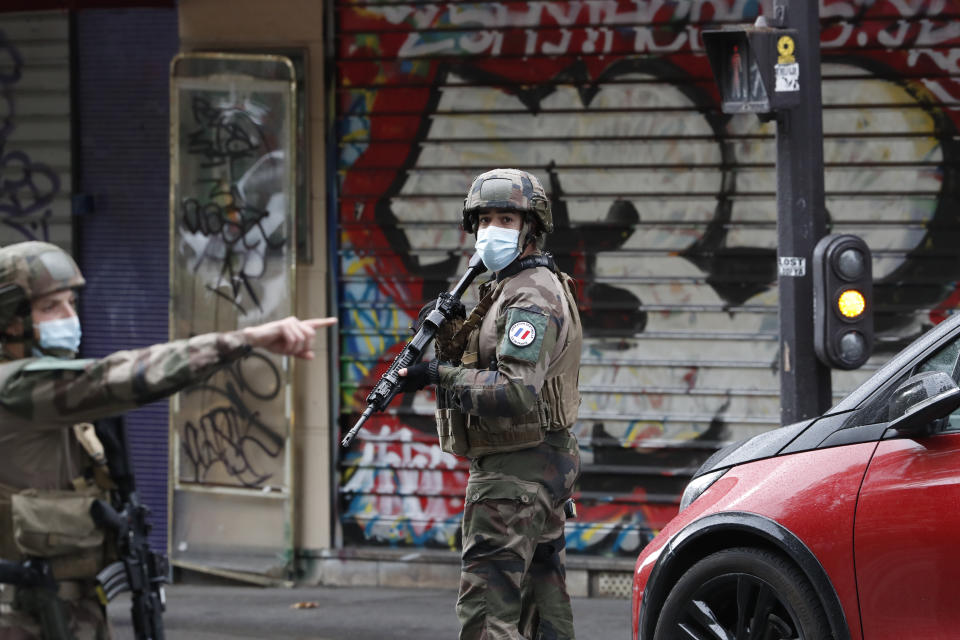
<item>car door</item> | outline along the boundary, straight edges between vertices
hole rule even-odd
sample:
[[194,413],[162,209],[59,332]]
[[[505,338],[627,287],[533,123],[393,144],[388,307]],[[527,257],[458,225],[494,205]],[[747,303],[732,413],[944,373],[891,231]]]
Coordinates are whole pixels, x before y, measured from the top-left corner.
[[[926,640],[956,638],[960,625],[960,550],[956,537],[960,531],[960,411],[949,416],[949,423],[934,435],[908,439],[890,432],[879,444],[865,474],[857,505],[854,532],[854,552],[864,640],[919,638]],[[910,372],[946,371],[957,381],[960,341],[952,341]]]

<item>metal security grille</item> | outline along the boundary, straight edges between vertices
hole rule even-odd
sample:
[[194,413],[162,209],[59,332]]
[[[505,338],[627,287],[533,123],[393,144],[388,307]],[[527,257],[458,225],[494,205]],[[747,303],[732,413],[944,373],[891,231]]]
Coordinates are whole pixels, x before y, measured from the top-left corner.
[[591,592],[591,596],[607,597],[621,599],[628,599],[632,596],[633,574],[629,572],[607,572],[598,572],[595,577],[596,581],[596,587],[595,591]]
[[53,242],[69,252],[73,249],[72,227],[70,214],[72,169],[71,156],[70,41],[67,15],[64,11],[0,12],[0,245],[27,240],[43,240]]
[[[80,266],[89,282],[82,293],[81,320],[84,334],[82,348],[84,357],[99,357],[123,348],[138,347],[168,341],[169,259],[169,166],[168,65],[179,45],[175,9],[137,9],[80,11],[77,17],[78,92],[80,144],[79,190],[93,197],[93,209],[78,220]],[[132,453],[141,498],[151,508],[151,545],[165,550],[167,535],[168,402],[161,401],[132,412],[127,416]]]
[[[580,383],[583,396],[577,432],[585,464],[579,486],[580,518],[567,526],[567,546],[574,553],[633,556],[676,511],[679,494],[692,472],[716,447],[778,426],[775,154],[773,125],[749,116],[722,115],[699,33],[717,24],[753,22],[760,3],[724,2],[528,2],[420,3],[340,2],[335,5],[336,95],[334,164],[339,247],[341,429],[351,426],[370,387],[399,349],[420,306],[445,288],[464,270],[474,240],[456,227],[465,191],[476,174],[496,166],[518,166],[537,173],[549,191],[557,229],[548,242],[562,269],[577,278],[586,337]],[[873,248],[880,349],[864,369],[833,375],[834,394],[841,397],[906,342],[956,307],[960,269],[956,163],[957,69],[959,2],[945,1],[934,16],[924,3],[827,1],[821,11],[826,184],[831,231],[857,233]],[[391,414],[373,420],[357,445],[340,459],[338,512],[346,544],[455,547],[466,467],[436,448],[430,399],[422,394],[396,402]]]

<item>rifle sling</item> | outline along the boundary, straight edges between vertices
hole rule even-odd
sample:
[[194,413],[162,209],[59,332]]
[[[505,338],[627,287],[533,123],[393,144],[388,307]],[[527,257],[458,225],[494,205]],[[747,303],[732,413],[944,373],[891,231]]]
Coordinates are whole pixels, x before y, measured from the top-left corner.
[[479,327],[484,317],[489,310],[497,296],[502,288],[502,283],[499,283],[485,295],[481,299],[468,317],[454,335],[450,341],[456,344],[465,344],[467,338],[473,330]]
[[[73,425],[73,433],[76,440],[91,459],[92,463],[93,478],[96,485],[101,489],[108,491],[116,489],[116,485],[112,479],[103,444],[97,435],[93,424],[85,422]],[[79,489],[84,485],[85,479],[81,477],[73,480],[75,487]]]
[[515,261],[496,274],[496,286],[483,296],[471,313],[451,339],[453,344],[464,344],[471,332],[479,327],[483,319],[502,289],[503,281],[507,278],[528,268],[547,267],[556,274],[556,266],[552,255],[547,252],[540,254],[531,255]]
[[514,275],[526,269],[540,267],[546,267],[556,273],[557,269],[552,254],[548,252],[544,252],[540,254],[530,255],[515,261],[500,271],[496,275],[496,280],[498,283],[509,277]]

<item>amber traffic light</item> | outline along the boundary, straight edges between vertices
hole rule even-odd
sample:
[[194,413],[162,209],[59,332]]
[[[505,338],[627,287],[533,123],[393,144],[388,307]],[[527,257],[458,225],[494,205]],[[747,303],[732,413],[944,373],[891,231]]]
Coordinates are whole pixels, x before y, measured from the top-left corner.
[[819,241],[814,250],[813,261],[814,293],[814,346],[818,358],[828,366],[841,369],[854,369],[863,365],[871,355],[874,341],[871,254],[865,242],[857,236],[845,234],[826,236]]

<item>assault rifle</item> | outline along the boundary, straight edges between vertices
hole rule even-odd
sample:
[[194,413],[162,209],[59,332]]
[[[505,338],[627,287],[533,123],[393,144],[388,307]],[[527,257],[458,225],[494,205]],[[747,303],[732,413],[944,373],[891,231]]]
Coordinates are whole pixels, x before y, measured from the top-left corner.
[[482,262],[479,254],[475,254],[469,262],[467,271],[450,291],[441,294],[438,298],[436,306],[427,316],[412,339],[407,343],[388,369],[381,377],[366,398],[367,407],[359,419],[342,440],[341,446],[347,447],[363,425],[373,413],[385,410],[402,387],[402,379],[397,372],[416,363],[422,358],[424,350],[435,337],[440,326],[452,317],[461,297],[476,276],[484,272],[486,268]]
[[91,507],[91,514],[96,522],[114,534],[120,560],[108,566],[97,575],[101,600],[107,602],[123,591],[131,591],[131,615],[136,640],[164,640],[162,614],[165,608],[164,584],[169,581],[169,564],[166,556],[151,550],[147,538],[151,527],[146,520],[151,510],[141,502],[136,488],[129,452],[125,421],[119,417],[96,422],[96,433],[105,450],[111,478],[116,487],[111,493],[111,501],[96,500]]
[[74,640],[69,624],[64,602],[58,596],[58,586],[52,575],[49,565],[44,559],[31,558],[19,563],[0,559],[0,583],[14,585],[17,589],[15,601],[17,607],[37,619],[41,625],[41,633],[43,640]]

